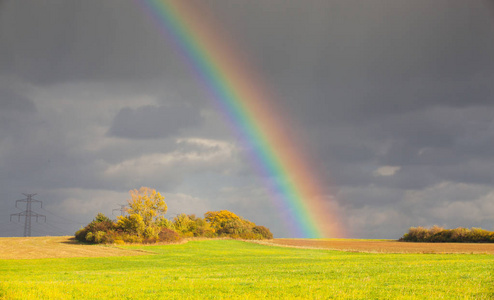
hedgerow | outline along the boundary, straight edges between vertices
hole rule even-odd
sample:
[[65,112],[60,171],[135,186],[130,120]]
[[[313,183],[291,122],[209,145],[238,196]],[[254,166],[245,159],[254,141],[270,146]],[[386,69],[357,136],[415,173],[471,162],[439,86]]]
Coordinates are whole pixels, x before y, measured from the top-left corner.
[[272,239],[273,235],[267,227],[258,226],[254,223],[226,210],[206,212],[203,219],[194,215],[179,214],[171,220],[163,218],[167,208],[164,197],[154,190],[144,187],[139,190],[130,190],[131,198],[128,202],[130,207],[127,211],[129,214],[125,216],[119,216],[117,220],[111,220],[102,213],[98,213],[94,220],[76,232],[75,236],[77,240],[89,243],[101,243],[112,244],[134,243],[179,242],[182,238],[195,237],[204,237],[208,238],[221,237],[228,237],[238,239]]
[[399,239],[400,241],[411,242],[452,242],[475,243],[494,243],[494,232],[485,230],[480,228],[473,228],[469,229],[460,227],[455,229],[447,229],[438,226],[434,226],[428,229],[423,227],[411,227],[407,233]]

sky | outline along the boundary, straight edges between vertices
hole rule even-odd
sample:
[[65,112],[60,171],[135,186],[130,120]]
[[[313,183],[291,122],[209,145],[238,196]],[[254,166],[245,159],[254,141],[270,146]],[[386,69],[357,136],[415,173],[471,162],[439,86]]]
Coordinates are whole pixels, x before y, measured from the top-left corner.
[[[282,121],[288,133],[303,144],[304,154],[316,163],[314,169],[331,195],[330,208],[349,238],[400,238],[411,226],[478,227],[494,231],[494,3],[490,1],[436,0],[368,0],[244,1],[207,0],[190,2],[219,25],[224,39],[231,42],[271,93],[275,116]],[[293,237],[278,208],[274,205],[264,184],[266,180],[249,163],[246,145],[238,141],[232,127],[169,40],[165,39],[149,17],[135,1],[105,0],[64,1],[46,0],[0,0],[0,236],[23,236],[24,218],[10,217],[26,208],[21,203],[15,208],[16,200],[25,198],[22,193],[36,193],[43,206],[33,203],[33,211],[47,217],[32,222],[32,235],[71,235],[101,212],[115,219],[119,205],[127,202],[129,190],[145,186],[154,188],[163,194],[168,205],[168,219],[180,213],[202,215],[208,211],[226,209],[254,222],[269,227],[276,237]]]

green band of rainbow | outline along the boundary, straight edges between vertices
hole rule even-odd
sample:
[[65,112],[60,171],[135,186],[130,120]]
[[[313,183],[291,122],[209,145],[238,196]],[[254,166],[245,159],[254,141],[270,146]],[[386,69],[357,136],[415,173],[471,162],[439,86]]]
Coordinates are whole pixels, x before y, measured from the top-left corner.
[[257,76],[232,50],[231,43],[227,43],[219,28],[186,0],[139,0],[138,3],[153,17],[164,36],[174,42],[182,55],[211,94],[244,141],[252,149],[251,154],[259,170],[266,179],[273,200],[284,213],[287,224],[294,231],[293,236],[311,238],[332,237],[342,235],[335,217],[325,206],[321,198],[324,194],[318,184],[316,179],[302,158],[302,153],[296,149],[296,145],[288,141],[287,133],[283,132],[281,116],[275,114],[276,110],[270,106],[270,95],[260,82],[256,80]]

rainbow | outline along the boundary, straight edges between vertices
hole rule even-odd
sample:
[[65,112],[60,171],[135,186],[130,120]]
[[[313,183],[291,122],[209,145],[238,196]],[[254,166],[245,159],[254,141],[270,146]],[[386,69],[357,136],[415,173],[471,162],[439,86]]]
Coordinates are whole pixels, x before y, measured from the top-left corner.
[[258,79],[258,74],[253,71],[234,49],[232,42],[227,41],[226,34],[221,34],[221,26],[217,26],[211,18],[207,18],[204,11],[184,0],[135,0],[155,22],[165,38],[175,43],[176,48],[214,99],[241,139],[251,149],[250,154],[256,167],[266,181],[274,203],[282,213],[286,224],[294,237],[319,238],[342,236],[343,234],[336,217],[326,205],[325,195],[316,175],[310,170],[308,162],[291,136],[289,141],[284,124],[280,118],[279,110],[271,105],[273,97]]

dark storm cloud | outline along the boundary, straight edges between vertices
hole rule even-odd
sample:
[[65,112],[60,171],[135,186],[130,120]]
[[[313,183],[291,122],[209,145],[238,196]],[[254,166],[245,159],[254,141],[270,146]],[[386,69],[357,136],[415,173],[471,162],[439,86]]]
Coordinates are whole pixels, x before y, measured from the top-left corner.
[[10,112],[14,111],[23,112],[33,112],[37,110],[32,100],[10,89],[6,88],[0,88],[0,110],[6,112],[4,111]]
[[252,57],[263,61],[259,65],[265,67],[267,72],[285,77],[304,77],[311,80],[321,78],[342,84],[349,78],[353,84],[356,76],[365,78],[393,80],[389,75],[395,75],[403,79],[416,75],[421,75],[425,72],[441,76],[448,71],[453,78],[461,70],[467,70],[471,73],[486,67],[486,59],[492,68],[492,42],[487,38],[492,37],[490,15],[485,9],[485,2],[469,3],[458,1],[416,1],[412,4],[406,1],[383,1],[378,3],[371,1],[311,1],[310,5],[296,1],[271,1],[267,3],[252,0],[247,3],[226,5],[218,1],[211,1],[222,14],[217,14],[218,18],[227,19],[234,29],[240,31],[244,39],[241,45],[249,45],[249,51],[257,51]]
[[183,67],[167,43],[160,35],[151,22],[135,3],[115,0],[103,1],[88,0],[90,1],[33,1],[28,4],[17,1],[7,1],[0,12],[0,36],[2,40],[0,47],[0,70],[38,84],[51,84],[76,80],[115,81],[126,79],[143,80],[168,74],[183,76]]
[[0,84],[0,141],[6,137],[13,137],[20,134],[25,130],[25,126],[32,123],[31,119],[36,110],[36,106],[32,100],[8,87],[2,87]]
[[201,124],[201,117],[198,111],[194,108],[182,106],[175,107],[161,106],[145,106],[134,109],[128,108],[122,108],[116,116],[109,130],[109,134],[114,136],[135,139],[163,138],[179,133],[181,129],[189,127],[197,126]]
[[[242,45],[248,46],[255,60],[259,60],[268,81],[280,86],[282,105],[286,105],[307,123],[349,122],[353,123],[380,116],[424,109],[438,105],[457,106],[464,107],[476,104],[491,105],[494,58],[494,35],[490,18],[483,2],[467,3],[463,1],[419,1],[412,4],[405,1],[366,2],[356,1],[313,1],[310,6],[302,2],[270,2],[270,4],[251,2],[242,5],[242,11],[235,5],[217,8],[230,11],[218,17],[227,18],[246,40],[242,40]],[[242,13],[244,11],[255,10],[256,14]],[[256,20],[242,22],[242,17]]]
[[[246,1],[198,0],[191,3],[213,18],[235,44],[238,54],[259,72],[255,73],[277,97],[270,99],[286,113],[286,135],[299,136],[307,155],[315,160],[314,172],[328,173],[327,185],[336,198],[335,209],[354,236],[380,238],[398,237],[410,226],[425,225],[494,226],[493,214],[494,148],[494,7],[491,1],[440,0],[332,1],[321,0],[301,1]],[[0,1],[0,194],[3,199],[18,199],[19,193],[41,191],[68,212],[73,208],[86,212],[89,219],[96,210],[110,209],[128,189],[151,184],[165,192],[177,193],[185,206],[201,202],[217,209],[227,208],[255,216],[257,210],[264,208],[267,197],[264,190],[253,189],[261,180],[240,162],[246,149],[240,149],[214,106],[169,42],[140,8],[131,1],[12,1]],[[266,225],[287,234],[278,224],[268,224],[273,211],[269,208],[262,214]],[[5,212],[9,205],[0,202],[0,209]]]

